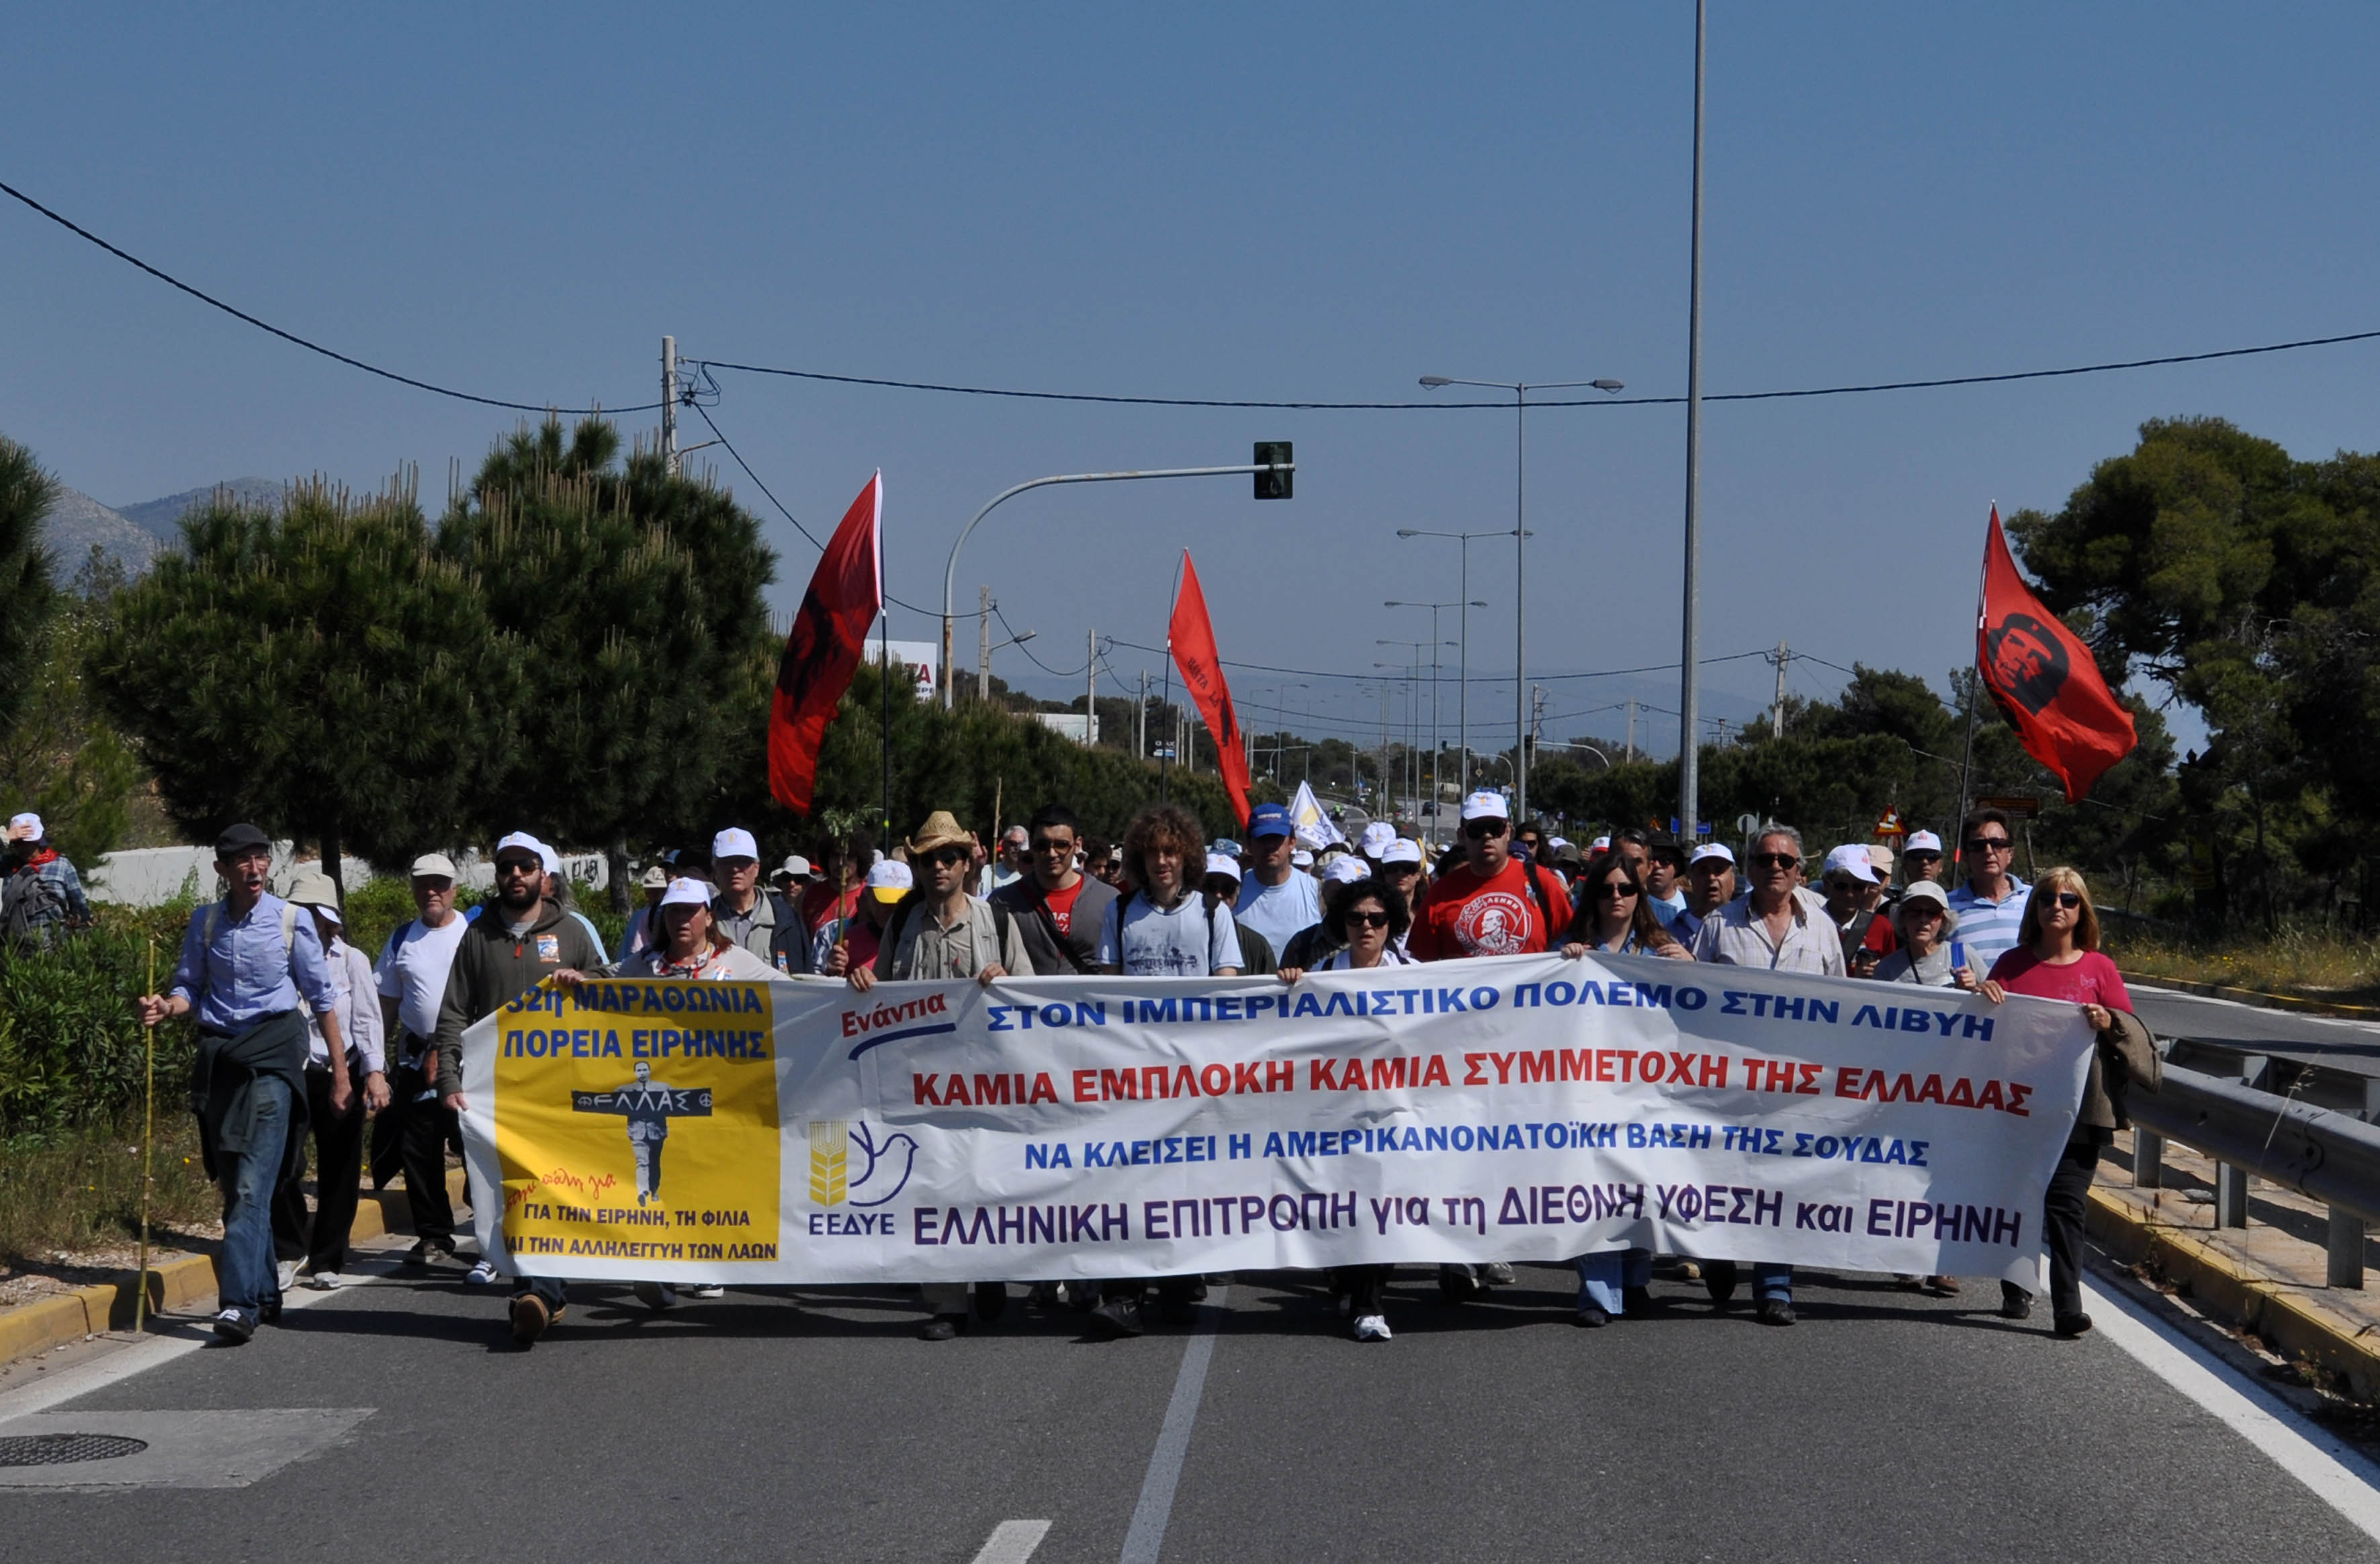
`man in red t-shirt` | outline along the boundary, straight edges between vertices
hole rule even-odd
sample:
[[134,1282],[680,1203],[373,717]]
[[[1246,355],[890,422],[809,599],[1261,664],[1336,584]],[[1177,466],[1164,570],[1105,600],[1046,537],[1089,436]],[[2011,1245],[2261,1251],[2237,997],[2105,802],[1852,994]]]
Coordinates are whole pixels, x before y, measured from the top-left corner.
[[1568,891],[1556,870],[1527,863],[1513,855],[1509,805],[1500,794],[1483,791],[1471,794],[1461,807],[1464,862],[1434,879],[1415,909],[1407,952],[1419,961],[1538,953],[1558,948],[1571,911]]

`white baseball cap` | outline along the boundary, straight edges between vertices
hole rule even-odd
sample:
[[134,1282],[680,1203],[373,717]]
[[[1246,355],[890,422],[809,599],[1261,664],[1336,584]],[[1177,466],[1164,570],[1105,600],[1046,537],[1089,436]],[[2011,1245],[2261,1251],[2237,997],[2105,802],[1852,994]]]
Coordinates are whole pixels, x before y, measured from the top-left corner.
[[1205,871],[1208,876],[1220,875],[1228,877],[1236,883],[1241,880],[1241,870],[1236,857],[1227,853],[1218,851],[1208,854]]
[[1595,837],[1589,844],[1589,852],[1594,853],[1609,852],[1612,844],[1610,836],[1607,834]]
[[705,881],[690,877],[681,877],[669,882],[660,903],[664,908],[674,905],[694,905],[708,906],[711,900],[710,889]]
[[1839,872],[1844,873],[1860,881],[1872,884],[1879,882],[1879,876],[1865,846],[1854,843],[1840,845],[1829,851],[1824,860],[1822,877]]
[[759,855],[757,843],[751,832],[741,828],[731,827],[715,833],[711,847],[711,855],[714,864],[722,858],[740,857],[757,860]]
[[1398,838],[1383,849],[1379,855],[1381,864],[1408,863],[1418,865],[1425,861],[1420,843],[1411,839]]
[[907,864],[887,857],[874,864],[868,870],[865,883],[867,891],[881,902],[892,903],[914,888],[914,879]]
[[1359,858],[1350,855],[1333,857],[1323,868],[1321,878],[1326,883],[1354,883],[1370,878],[1370,872],[1366,865]]
[[507,834],[498,841],[491,856],[492,861],[502,858],[508,851],[519,850],[536,857],[542,866],[547,852],[536,837],[527,832],[516,831]]
[[1690,865],[1708,860],[1718,860],[1732,867],[1736,862],[1735,856],[1729,847],[1716,843],[1703,844],[1695,850],[1690,861]]
[[535,845],[540,855],[543,871],[549,875],[561,875],[562,866],[557,850],[541,840],[537,840]]
[[1918,830],[1910,834],[1904,844],[1904,853],[1930,852],[1939,855],[1943,850],[1943,844],[1938,835],[1929,830]]
[[1309,849],[1300,847],[1293,850],[1292,855],[1293,866],[1301,868],[1310,868],[1314,863],[1314,855]]
[[1511,819],[1510,805],[1502,794],[1492,791],[1482,790],[1472,793],[1463,799],[1461,810],[1461,819],[1466,823],[1475,819]]
[[797,880],[808,880],[816,872],[809,861],[805,856],[795,855],[787,856],[781,867],[781,872],[790,876]]
[[1365,826],[1358,842],[1364,856],[1377,858],[1383,850],[1397,839],[1394,827],[1386,821],[1376,820]]

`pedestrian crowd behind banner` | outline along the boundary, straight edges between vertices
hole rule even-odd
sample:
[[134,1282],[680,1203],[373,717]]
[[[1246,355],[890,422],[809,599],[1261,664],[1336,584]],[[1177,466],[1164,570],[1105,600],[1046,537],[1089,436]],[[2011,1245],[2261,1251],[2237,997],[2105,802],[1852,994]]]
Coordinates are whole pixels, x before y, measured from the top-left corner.
[[[1964,991],[1996,1006],[2012,992],[2074,1005],[2098,1040],[2070,1136],[2034,1206],[2046,1244],[2055,1335],[2088,1331],[2078,1285],[2084,1191],[2131,1090],[2155,1090],[2157,1059],[2100,943],[2087,888],[2071,869],[2017,879],[2008,818],[1986,808],[1960,822],[1961,881],[1946,887],[1944,842],[1920,830],[1901,850],[1852,843],[1815,854],[1791,827],[1768,825],[1736,850],[1628,829],[1576,845],[1484,790],[1462,801],[1458,840],[1439,854],[1378,820],[1349,839],[1277,804],[1254,806],[1241,840],[1206,841],[1194,816],[1173,805],[1143,809],[1116,842],[1089,835],[1070,808],[1052,801],[987,843],[942,810],[883,852],[866,831],[831,832],[764,872],[754,834],[737,826],[655,860],[623,938],[609,951],[572,908],[553,848],[523,832],[497,843],[494,894],[467,915],[455,910],[453,860],[431,851],[410,866],[416,913],[371,955],[346,945],[335,888],[310,875],[278,897],[266,885],[270,843],[254,826],[233,826],[215,843],[225,897],[194,911],[169,987],[136,1003],[144,1024],[190,1015],[200,1037],[191,1097],[225,1206],[217,1333],[240,1342],[277,1317],[285,1288],[340,1286],[358,1186],[404,1176],[418,1268],[464,1264],[446,1189],[448,1157],[461,1157],[465,1032],[501,1009],[605,976],[731,982],[835,981],[863,994],[879,984],[1083,976],[1163,979],[1267,975],[1291,991],[1315,976],[1450,961],[1637,956]],[[1661,1308],[1656,1278],[1700,1289],[1722,1309],[1746,1286],[1761,1324],[1795,1324],[1791,1266],[1627,1249],[1580,1255],[1572,1322],[1591,1328]],[[1029,1287],[1030,1307],[1079,1312],[1089,1332],[1116,1339],[1189,1322],[1208,1279],[1183,1275],[1043,1282]],[[636,1075],[568,1108],[614,1117],[633,1147],[637,1205],[660,1201],[670,1139],[686,1116],[711,1113],[710,1095],[655,1081],[641,1062]],[[554,1276],[514,1277],[481,1254],[465,1279],[503,1296],[506,1328],[526,1346],[567,1317],[569,1285]],[[942,1341],[990,1325],[1009,1306],[1009,1283],[991,1277],[925,1285],[922,1338]],[[1328,1274],[1340,1314],[1358,1340],[1390,1340],[1390,1266],[1358,1264]],[[11,881],[43,871],[82,919],[79,884],[21,817],[10,829]],[[1438,1266],[1435,1294],[1453,1307],[1514,1279],[1509,1261]],[[722,1289],[635,1280],[646,1306],[666,1310]],[[2033,1291],[2003,1277],[1996,1310],[2012,1321],[2031,1316]],[[1957,1296],[1959,1277],[1904,1275],[1901,1287]],[[300,1183],[311,1145],[318,1194],[310,1209]]]

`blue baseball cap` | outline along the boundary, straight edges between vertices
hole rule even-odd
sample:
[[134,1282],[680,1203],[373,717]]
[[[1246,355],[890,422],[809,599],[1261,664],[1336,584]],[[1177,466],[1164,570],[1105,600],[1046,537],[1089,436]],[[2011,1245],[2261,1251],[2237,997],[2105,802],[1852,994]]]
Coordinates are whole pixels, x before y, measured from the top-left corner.
[[1247,832],[1252,840],[1267,836],[1290,836],[1295,834],[1293,818],[1286,806],[1275,802],[1253,806],[1248,820]]

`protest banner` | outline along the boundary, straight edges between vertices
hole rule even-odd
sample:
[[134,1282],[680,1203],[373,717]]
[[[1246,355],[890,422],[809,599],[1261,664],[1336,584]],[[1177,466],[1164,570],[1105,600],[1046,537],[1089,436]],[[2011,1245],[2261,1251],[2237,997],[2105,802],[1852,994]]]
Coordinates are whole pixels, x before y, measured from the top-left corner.
[[2073,1123],[2094,1041],[2075,1006],[1645,958],[1548,956],[1438,964],[1279,980],[1072,977],[924,984],[589,982],[571,991],[539,988],[466,1034],[466,1129],[480,1241],[508,1272],[755,1284],[1148,1276],[1366,1263],[1552,1260],[1626,1245],[1704,1257],[2036,1281],[2043,1193]]

